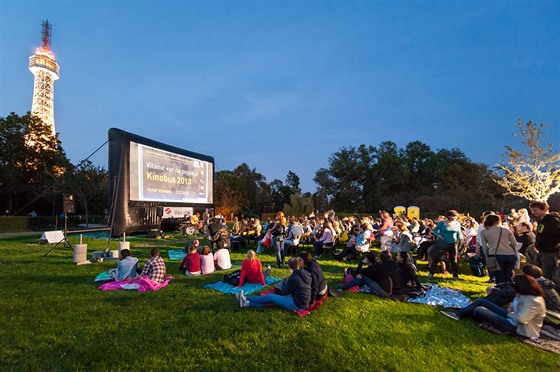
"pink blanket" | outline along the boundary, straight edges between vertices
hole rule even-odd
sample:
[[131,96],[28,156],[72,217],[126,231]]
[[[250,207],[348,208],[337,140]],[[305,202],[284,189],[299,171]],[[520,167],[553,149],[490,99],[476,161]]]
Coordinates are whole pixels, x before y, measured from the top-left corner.
[[168,285],[169,281],[173,280],[173,276],[168,276],[163,283],[158,283],[149,279],[146,275],[138,279],[104,283],[98,289],[105,291],[125,289],[126,290],[136,290],[140,292],[152,291],[156,291],[163,287]]

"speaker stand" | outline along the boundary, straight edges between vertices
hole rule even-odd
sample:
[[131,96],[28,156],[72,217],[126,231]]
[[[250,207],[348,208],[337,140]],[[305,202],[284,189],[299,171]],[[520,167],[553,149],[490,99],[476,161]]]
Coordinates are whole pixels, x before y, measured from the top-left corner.
[[47,256],[53,251],[61,244],[62,244],[63,248],[67,245],[69,246],[67,247],[73,251],[73,249],[67,238],[67,213],[64,213],[64,223],[63,238],[52,247],[44,256],[45,257]]

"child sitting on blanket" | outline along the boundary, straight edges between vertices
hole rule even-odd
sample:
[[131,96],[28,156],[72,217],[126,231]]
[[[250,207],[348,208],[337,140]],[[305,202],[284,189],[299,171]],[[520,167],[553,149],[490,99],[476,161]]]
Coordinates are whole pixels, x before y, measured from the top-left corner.
[[195,245],[189,247],[188,254],[183,259],[180,264],[179,269],[181,271],[185,270],[185,274],[188,276],[197,276],[201,274],[200,256],[197,252]]
[[133,278],[137,275],[138,262],[137,258],[131,256],[130,250],[126,249],[122,249],[120,253],[121,259],[118,264],[117,268],[109,270],[109,274],[114,281],[120,281]]
[[201,264],[201,270],[202,274],[209,274],[215,271],[214,262],[214,258],[211,250],[209,246],[204,246],[202,253],[200,256]]

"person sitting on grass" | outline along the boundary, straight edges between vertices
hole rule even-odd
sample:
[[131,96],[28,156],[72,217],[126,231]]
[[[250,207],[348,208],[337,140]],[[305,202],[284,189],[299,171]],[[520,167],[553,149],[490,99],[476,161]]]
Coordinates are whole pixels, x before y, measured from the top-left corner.
[[517,293],[511,305],[506,310],[488,300],[479,298],[466,307],[456,312],[450,311],[441,311],[441,313],[455,320],[459,320],[466,317],[471,317],[485,321],[504,333],[515,334],[529,338],[538,339],[543,322],[546,315],[546,308],[544,298],[544,293],[541,287],[533,277],[529,275],[524,274],[515,276],[512,281],[512,285]]
[[322,300],[328,296],[328,286],[324,276],[324,274],[319,264],[313,258],[311,254],[305,251],[303,251],[298,254],[298,257],[303,265],[304,269],[310,273],[312,277],[312,294],[311,298],[310,307],[316,300],[318,301]]
[[147,276],[151,280],[158,283],[163,283],[167,277],[166,268],[164,260],[160,257],[160,253],[158,248],[152,248],[151,253],[151,259],[146,262],[144,266],[143,270],[140,276]]
[[246,283],[257,283],[266,286],[265,279],[270,273],[271,271],[270,265],[268,265],[268,269],[263,273],[261,264],[260,260],[256,258],[256,253],[252,250],[248,250],[246,259],[242,263],[240,275],[239,287],[241,287]]
[[[214,260],[214,258],[211,250],[209,246],[205,245],[203,249],[201,256],[200,254],[201,269],[201,273],[204,274],[209,274],[215,271]],[[221,248],[224,249],[226,248]]]
[[546,309],[560,314],[560,296],[556,290],[556,284],[551,280],[543,277],[543,272],[541,268],[536,265],[532,264],[525,264],[522,268],[523,273],[534,277],[537,282],[543,290]]
[[272,293],[262,296],[258,296],[245,297],[243,291],[241,291],[235,295],[239,301],[241,307],[262,307],[266,305],[275,305],[290,310],[302,311],[307,309],[311,300],[312,282],[311,274],[303,268],[301,263],[297,258],[293,257],[288,260],[288,267],[292,270],[292,274],[287,279],[282,289],[279,294]]
[[411,286],[412,287],[417,287],[422,286],[417,277],[417,270],[414,264],[412,263],[411,258],[407,252],[399,252],[397,257],[398,269],[400,280],[401,287]]
[[181,271],[185,271],[185,276],[197,276],[201,274],[200,255],[197,251],[196,247],[194,245],[189,247],[188,253],[183,259],[180,264],[179,269]]
[[232,267],[230,255],[229,250],[225,248],[222,248],[217,250],[214,254],[214,263],[216,270],[227,270],[231,268]]
[[[390,297],[392,290],[392,280],[390,274],[381,263],[376,261],[375,253],[369,252],[365,254],[365,259],[359,263],[356,271],[344,269],[345,283],[342,287],[337,288],[337,291],[346,290],[355,286],[367,285],[371,293],[384,298]],[[362,266],[367,265],[365,268]]]
[[394,291],[400,289],[400,282],[399,267],[397,261],[393,260],[389,251],[384,251],[380,253],[380,260],[381,264],[388,272],[392,282],[392,290]]
[[132,257],[129,249],[122,249],[120,253],[121,259],[118,264],[116,269],[109,270],[109,274],[114,281],[120,281],[133,278],[137,275],[138,260],[136,257]]

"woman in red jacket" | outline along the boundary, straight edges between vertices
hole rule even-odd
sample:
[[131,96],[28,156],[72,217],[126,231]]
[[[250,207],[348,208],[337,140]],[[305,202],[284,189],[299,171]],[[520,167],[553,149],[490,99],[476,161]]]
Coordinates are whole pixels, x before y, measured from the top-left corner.
[[261,264],[260,260],[256,258],[256,253],[252,250],[248,250],[246,259],[242,263],[240,278],[239,287],[243,286],[245,282],[252,283],[258,283],[265,286],[265,279],[270,273],[271,269],[269,265],[267,270],[263,273]]

